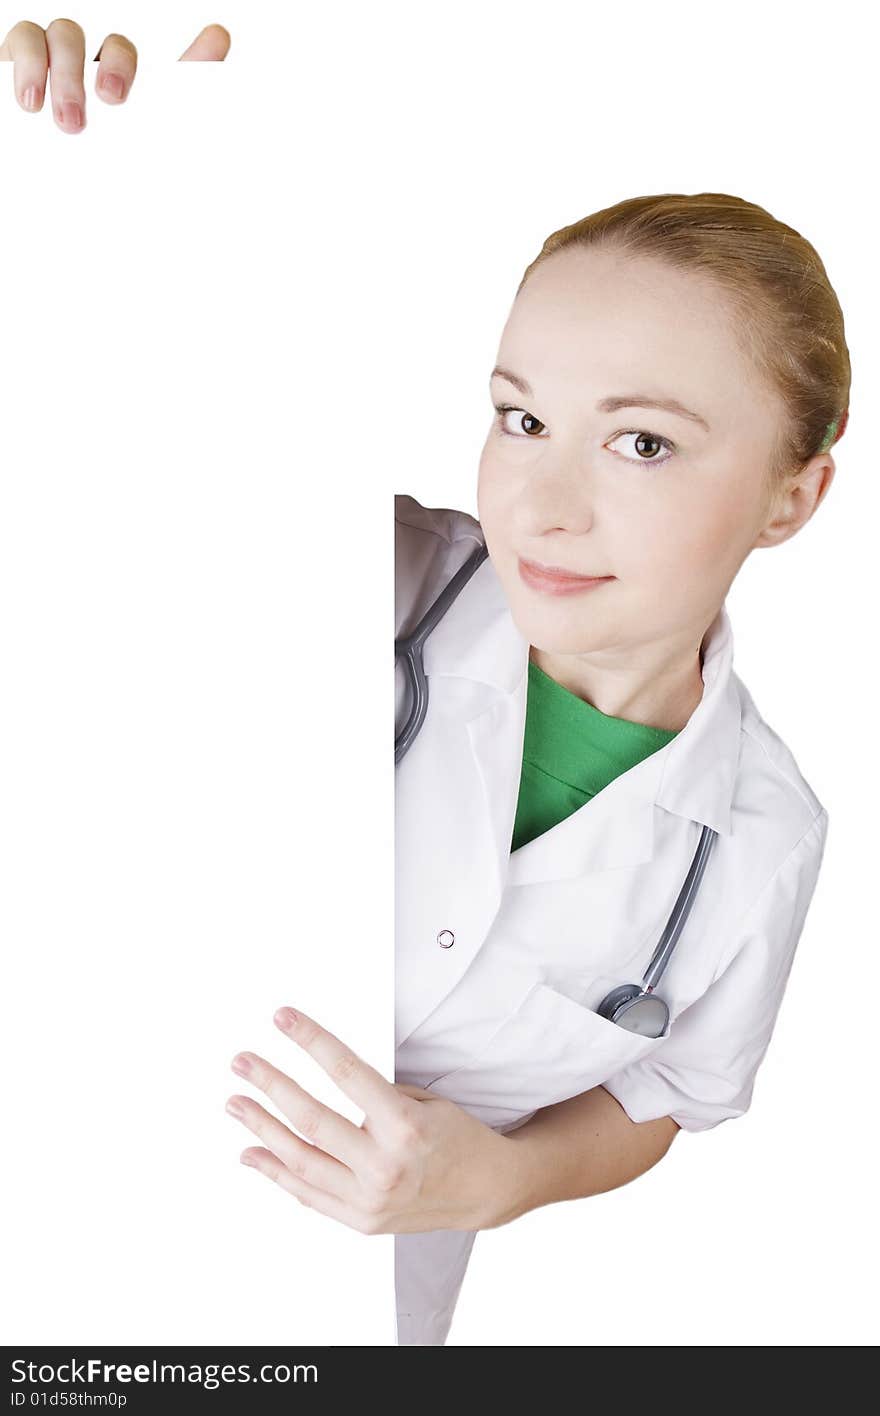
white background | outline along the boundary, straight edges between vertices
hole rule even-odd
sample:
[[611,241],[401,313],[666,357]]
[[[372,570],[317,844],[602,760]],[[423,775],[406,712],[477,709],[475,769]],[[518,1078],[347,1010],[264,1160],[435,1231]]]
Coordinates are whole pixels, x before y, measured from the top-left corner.
[[[875,544],[879,499],[869,391],[877,386],[873,54],[858,6],[781,5],[593,7],[557,4],[263,6],[227,0],[224,9],[85,3],[68,13],[85,26],[89,62],[107,31],[127,33],[139,47],[140,69],[127,106],[111,110],[89,93],[87,131],[72,137],[14,103],[11,65],[0,65],[0,140],[5,178],[0,275],[0,943],[2,950],[4,1339],[7,1343],[394,1344],[392,1238],[362,1236],[301,1205],[237,1158],[256,1139],[223,1111],[227,1095],[254,1092],[228,1069],[236,1050],[256,1050],[355,1120],[360,1112],[271,1022],[279,1004],[300,1005],[391,1077],[393,1065],[393,773],[391,753],[392,492],[476,512],[476,465],[491,415],[487,380],[518,279],[550,230],[636,193],[727,191],[761,203],[816,245],[843,306],[854,372],[849,430],[834,452],[839,474],[815,519],[789,543],[751,555],[729,595],[737,670],[831,815],[825,861],[773,1041],[744,1119],[679,1139],[655,1170],[610,1195],[543,1208],[477,1238],[448,1345],[861,1345],[874,1343],[876,1042],[869,1003],[876,960]],[[212,19],[227,25],[234,44],[225,64],[176,64],[191,37]],[[53,18],[5,9],[0,38],[18,18]]]

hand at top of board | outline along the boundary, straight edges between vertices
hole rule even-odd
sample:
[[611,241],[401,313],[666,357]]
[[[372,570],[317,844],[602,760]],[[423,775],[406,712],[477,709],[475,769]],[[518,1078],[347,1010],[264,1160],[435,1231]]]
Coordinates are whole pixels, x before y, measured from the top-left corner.
[[[80,133],[86,126],[84,74],[85,56],[85,36],[82,27],[72,19],[55,19],[45,28],[25,19],[16,23],[0,45],[0,59],[13,62],[13,85],[16,98],[21,108],[28,112],[39,112],[43,106],[48,75],[51,88],[51,107],[56,124],[65,133]],[[113,33],[105,38],[94,58],[98,63],[95,85],[97,96],[110,105],[119,105],[126,101],[135,77],[138,51],[128,37]],[[185,61],[223,61],[227,56],[231,43],[229,32],[219,24],[210,24],[203,29],[179,58]]]

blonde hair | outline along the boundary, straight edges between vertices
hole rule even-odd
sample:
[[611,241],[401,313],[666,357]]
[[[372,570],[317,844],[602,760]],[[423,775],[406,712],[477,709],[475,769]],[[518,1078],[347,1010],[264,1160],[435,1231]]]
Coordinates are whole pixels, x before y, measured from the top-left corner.
[[769,459],[768,482],[775,493],[789,474],[799,471],[817,452],[825,451],[842,436],[848,417],[851,371],[842,310],[817,251],[800,233],[758,205],[722,192],[633,197],[587,216],[549,235],[521,278],[517,294],[537,266],[549,256],[570,246],[598,246],[658,258],[677,268],[710,277],[727,299],[735,331],[746,353],[781,396],[787,412]]

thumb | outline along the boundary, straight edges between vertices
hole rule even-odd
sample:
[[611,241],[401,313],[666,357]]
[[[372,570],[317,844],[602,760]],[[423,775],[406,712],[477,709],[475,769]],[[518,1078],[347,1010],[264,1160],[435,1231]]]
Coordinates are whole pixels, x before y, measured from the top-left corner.
[[204,28],[180,57],[180,61],[221,61],[225,59],[231,46],[231,38],[227,30],[218,24],[211,24]]

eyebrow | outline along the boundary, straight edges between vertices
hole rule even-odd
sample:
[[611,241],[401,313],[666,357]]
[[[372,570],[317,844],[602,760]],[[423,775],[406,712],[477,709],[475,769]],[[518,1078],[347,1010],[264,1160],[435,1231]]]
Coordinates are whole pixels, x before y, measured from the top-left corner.
[[[708,432],[710,428],[708,423],[700,414],[688,409],[677,400],[637,393],[611,396],[601,399],[596,405],[597,412],[612,412],[625,407],[636,407],[661,409],[700,424]],[[503,378],[528,397],[534,397],[534,393],[527,381],[504,367],[497,366],[493,369],[490,381],[497,376]]]

